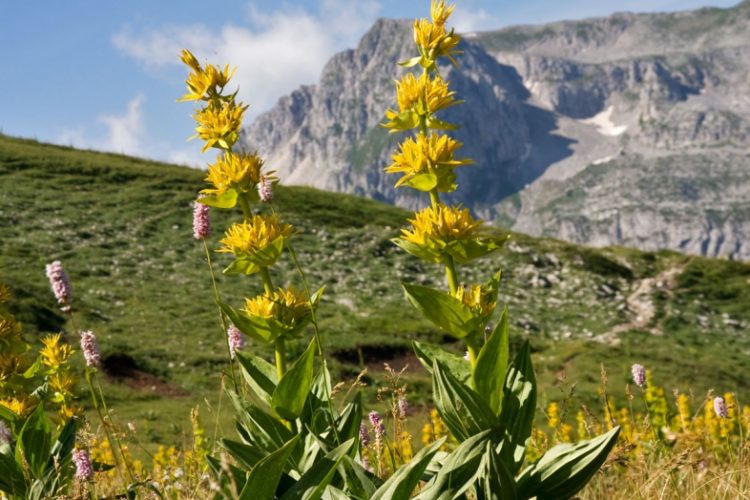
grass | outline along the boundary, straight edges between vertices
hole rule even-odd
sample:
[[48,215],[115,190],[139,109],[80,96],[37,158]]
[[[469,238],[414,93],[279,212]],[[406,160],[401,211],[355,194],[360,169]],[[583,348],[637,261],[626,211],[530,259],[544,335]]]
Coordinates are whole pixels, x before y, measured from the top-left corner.
[[[189,426],[188,408],[197,404],[210,406],[220,425],[229,429],[229,417],[217,411],[221,369],[226,369],[224,340],[215,309],[202,245],[192,239],[191,202],[203,184],[201,171],[117,155],[91,152],[0,136],[0,277],[14,292],[11,306],[32,341],[49,331],[72,332],[55,306],[44,272],[44,264],[59,258],[71,277],[78,322],[97,333],[111,368],[124,359],[147,378],[139,384],[130,379],[109,378],[106,389],[116,416],[146,429],[153,443],[176,442]],[[500,303],[509,307],[514,345],[529,337],[536,352],[535,363],[542,390],[540,405],[558,397],[561,378],[576,381],[576,391],[585,401],[596,401],[600,362],[605,365],[612,379],[627,380],[630,363],[649,365],[666,387],[735,391],[742,400],[750,399],[750,378],[745,363],[749,347],[750,266],[744,263],[689,257],[670,252],[652,253],[620,248],[594,249],[514,233],[505,250],[458,271],[463,282],[483,281],[498,268],[504,272]],[[298,229],[292,242],[312,287],[327,285],[319,316],[326,351],[333,356],[336,378],[350,379],[367,366],[367,394],[374,406],[375,385],[382,384],[382,362],[411,365],[405,377],[416,406],[429,404],[429,382],[409,352],[412,338],[458,348],[454,342],[407,305],[399,286],[401,281],[444,286],[442,271],[411,258],[390,243],[409,214],[401,209],[355,197],[299,187],[279,187],[276,194],[278,212]],[[634,314],[627,310],[629,296],[643,281],[675,267],[682,269],[673,284],[652,290],[657,313],[648,328],[631,327]],[[223,301],[236,304],[261,290],[257,280],[223,276],[219,270],[228,263],[226,256],[213,254]],[[287,257],[274,270],[274,283],[299,282],[298,274]],[[212,211],[212,249],[230,219],[229,214]],[[298,341],[289,350],[300,353],[304,341]],[[252,345],[248,348],[269,355],[262,347]]]

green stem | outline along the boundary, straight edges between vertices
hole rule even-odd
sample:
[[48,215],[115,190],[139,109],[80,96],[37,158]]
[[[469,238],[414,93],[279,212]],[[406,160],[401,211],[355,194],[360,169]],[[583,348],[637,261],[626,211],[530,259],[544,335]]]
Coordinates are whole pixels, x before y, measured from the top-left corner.
[[238,194],[238,201],[240,206],[242,210],[245,221],[249,220],[252,216],[249,204],[247,199],[243,193]]
[[430,189],[429,194],[431,203],[433,208],[437,208],[440,203],[439,196],[436,188],[435,188],[431,190]]
[[[135,483],[135,477],[126,457],[120,440],[116,432],[113,432],[115,442],[116,442],[122,461],[124,465],[132,483]],[[109,412],[101,385],[97,379],[96,383],[100,398],[101,403],[105,414],[109,417]]]
[[110,433],[99,403],[91,378],[91,371],[87,368],[85,371],[85,376],[92,400],[92,403],[99,417],[103,429],[113,455],[118,472],[123,480],[125,479],[121,467],[120,461],[117,454],[115,443]]
[[466,342],[469,355],[469,360],[471,365],[473,369],[476,365],[480,349],[480,347],[473,342],[468,339],[467,338]]
[[271,279],[270,274],[267,267],[262,267],[260,270],[261,277],[266,294],[271,294],[273,291],[273,285]]
[[[222,334],[225,340],[225,344],[227,349],[228,362],[229,366],[230,374],[234,386],[235,392],[239,392],[232,359],[231,350],[228,333],[228,325],[223,311],[219,307],[219,314],[222,330]],[[220,302],[220,298],[211,259],[209,250],[206,241],[203,240],[206,257],[211,279],[215,300],[217,307]]]
[[275,357],[277,376],[278,380],[280,381],[282,377],[286,372],[287,368],[286,363],[286,355],[285,342],[283,338],[280,337],[275,340]]
[[448,282],[451,294],[455,296],[458,287],[457,280],[457,275],[453,258],[451,255],[446,254],[444,257],[446,275]]

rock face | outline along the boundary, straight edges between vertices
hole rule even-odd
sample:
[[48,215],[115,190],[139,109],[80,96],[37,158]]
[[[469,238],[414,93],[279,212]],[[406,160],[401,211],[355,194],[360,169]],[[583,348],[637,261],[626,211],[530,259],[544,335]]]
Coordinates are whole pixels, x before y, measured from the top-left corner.
[[[357,48],[338,54],[324,67],[319,85],[304,87],[281,99],[272,110],[258,117],[244,132],[243,140],[248,146],[259,150],[286,183],[308,185],[324,189],[358,194],[414,208],[425,202],[406,189],[396,191],[392,187],[397,177],[383,172],[399,139],[381,126],[387,108],[395,106],[394,80],[405,73],[397,62],[411,57],[414,50],[409,23],[380,19],[362,39]],[[482,159],[481,166],[459,171],[459,182],[474,189],[460,191],[453,200],[473,205],[478,202],[494,202],[518,190],[514,168],[529,140],[529,133],[522,116],[521,103],[527,94],[515,71],[500,64],[482,48],[474,44],[464,43],[460,69],[444,66],[440,72],[451,81],[452,86],[467,102],[444,111],[443,120],[464,124],[455,136],[466,145],[460,150],[461,156]]]
[[[447,110],[442,118],[464,125],[455,136],[465,144],[460,153],[475,160],[476,165],[459,170],[460,189],[450,198],[503,225],[535,235],[547,235],[593,245],[628,245],[648,249],[669,248],[692,253],[750,259],[750,158],[745,151],[750,145],[750,0],[729,9],[710,9],[664,14],[617,14],[604,18],[519,27],[466,35],[460,68],[442,67],[441,72],[466,103]],[[243,134],[246,145],[260,149],[285,182],[359,194],[415,209],[427,202],[407,189],[393,190],[394,177],[383,172],[397,139],[380,127],[386,108],[395,106],[393,81],[405,71],[396,64],[414,53],[408,22],[379,20],[354,49],[336,55],[324,69],[319,84],[300,88],[259,118]]]

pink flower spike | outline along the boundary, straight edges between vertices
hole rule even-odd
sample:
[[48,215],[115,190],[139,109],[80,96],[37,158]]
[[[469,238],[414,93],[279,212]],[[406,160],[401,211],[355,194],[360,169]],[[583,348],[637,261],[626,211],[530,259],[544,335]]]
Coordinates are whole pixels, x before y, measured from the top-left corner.
[[210,234],[209,207],[198,202],[194,202],[193,207],[193,234],[195,239],[199,240],[203,240]]

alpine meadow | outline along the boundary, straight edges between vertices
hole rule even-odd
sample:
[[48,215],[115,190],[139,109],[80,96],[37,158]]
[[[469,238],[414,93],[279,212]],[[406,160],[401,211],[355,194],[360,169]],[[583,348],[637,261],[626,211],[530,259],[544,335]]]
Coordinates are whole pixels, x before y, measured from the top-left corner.
[[[476,39],[504,53],[531,42],[530,27],[462,37],[451,22],[464,6],[431,0],[428,15],[409,23],[408,51],[371,139],[390,150],[376,177],[388,181],[386,202],[286,183],[295,166],[274,164],[289,154],[264,154],[269,142],[252,144],[279,110],[261,116],[249,129],[232,61],[201,60],[199,47],[185,47],[177,55],[185,74],[186,93],[176,97],[192,120],[207,170],[0,135],[0,498],[347,499],[750,499],[750,262],[673,251],[585,245],[508,229],[513,204],[513,194],[492,208],[463,202],[482,190],[480,159],[468,156],[497,133],[494,122],[467,125],[463,120],[476,112],[459,69],[465,57],[478,80]],[[576,190],[568,190],[543,221],[570,218]],[[340,73],[356,72],[361,60],[338,58]],[[383,157],[357,144],[351,158]],[[605,162],[606,176],[630,158]],[[584,191],[597,181],[575,174]],[[538,203],[533,190],[523,193],[524,204]],[[554,31],[532,35],[546,41],[560,35]]]

